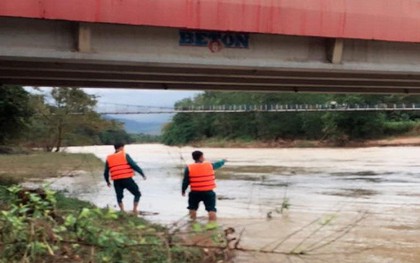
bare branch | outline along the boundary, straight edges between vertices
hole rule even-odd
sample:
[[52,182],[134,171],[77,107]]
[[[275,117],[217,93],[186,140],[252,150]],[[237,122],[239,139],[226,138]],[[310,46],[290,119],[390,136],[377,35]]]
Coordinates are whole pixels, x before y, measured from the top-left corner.
[[[273,252],[278,248],[285,242],[292,237],[298,233],[302,231],[308,227],[314,224],[320,220],[320,218],[316,218],[316,219],[298,229],[294,231],[288,235],[276,245],[274,247],[271,251]],[[278,241],[273,241],[275,242],[270,242],[270,243],[261,248],[261,250],[264,250],[270,246],[276,243]]]
[[[308,247],[305,251],[305,253],[307,253],[320,249],[333,243],[340,239],[350,232],[353,229],[362,221],[366,218],[367,214],[366,210],[361,216],[354,221],[349,224],[339,231],[333,233],[322,239],[318,242]],[[338,236],[322,244],[319,244],[324,240],[325,240],[330,237],[338,233]]]

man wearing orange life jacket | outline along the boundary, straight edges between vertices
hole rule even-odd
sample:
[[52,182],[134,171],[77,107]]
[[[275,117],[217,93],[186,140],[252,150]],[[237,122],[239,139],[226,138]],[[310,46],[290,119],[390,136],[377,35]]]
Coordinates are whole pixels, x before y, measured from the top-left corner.
[[216,221],[216,193],[213,191],[216,186],[215,179],[215,174],[214,170],[221,168],[225,164],[226,160],[223,160],[215,163],[205,162],[204,156],[201,151],[193,151],[192,158],[196,162],[187,166],[184,171],[184,177],[182,187],[182,195],[184,196],[189,184],[191,190],[189,194],[188,204],[188,208],[190,212],[190,218],[195,221],[196,217],[196,212],[202,200],[209,215],[209,221]]
[[123,192],[125,188],[134,195],[133,209],[133,213],[138,214],[138,206],[141,195],[141,193],[138,186],[133,179],[134,171],[138,172],[146,181],[146,177],[143,172],[141,168],[133,161],[129,155],[124,152],[124,144],[120,143],[114,144],[115,153],[108,156],[106,161],[104,175],[105,180],[110,188],[109,173],[113,181],[119,207],[121,211],[124,211],[124,205],[122,201],[123,197]]

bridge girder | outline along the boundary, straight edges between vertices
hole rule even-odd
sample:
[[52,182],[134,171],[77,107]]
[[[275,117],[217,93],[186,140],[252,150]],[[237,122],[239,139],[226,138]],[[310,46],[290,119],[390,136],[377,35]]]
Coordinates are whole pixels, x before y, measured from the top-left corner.
[[12,84],[42,86],[69,86],[111,88],[206,90],[236,91],[234,90],[296,92],[391,93],[420,94],[420,45],[412,43],[383,42],[362,40],[334,40],[321,38],[250,34],[250,45],[248,49],[224,49],[214,54],[204,47],[190,47],[180,46],[178,42],[178,33],[177,29],[103,24],[82,24],[63,21],[8,18],[0,18],[0,84]]

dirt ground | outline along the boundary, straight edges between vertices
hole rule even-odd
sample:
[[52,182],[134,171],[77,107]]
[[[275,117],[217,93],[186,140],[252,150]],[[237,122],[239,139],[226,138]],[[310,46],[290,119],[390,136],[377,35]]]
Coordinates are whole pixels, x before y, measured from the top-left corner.
[[[248,142],[240,141],[224,141],[220,142],[216,141],[209,141],[197,142],[192,145],[199,147],[210,147],[233,148],[313,148],[334,147],[338,147],[331,142],[323,141],[299,140],[278,140],[276,141],[252,141]],[[339,147],[380,147],[403,146],[420,146],[420,137],[396,137],[398,138],[393,138],[378,140],[356,141],[351,141],[344,145],[339,145]]]
[[[420,208],[403,207],[384,213],[377,214],[366,211],[355,211],[351,212],[341,211],[334,214],[319,214],[312,212],[298,212],[290,211],[285,215],[275,215],[270,219],[245,219],[221,220],[221,224],[225,227],[230,226],[236,229],[236,237],[240,239],[239,247],[246,251],[236,251],[234,261],[239,263],[246,262],[313,262],[332,263],[343,262],[358,262],[381,263],[387,262],[398,263],[420,263]],[[417,223],[413,224],[411,219],[401,218],[395,219],[399,214],[408,214],[418,217]]]
[[371,146],[419,146],[420,144],[420,137],[407,137],[403,138],[399,138],[383,140],[378,140],[370,141],[366,143],[366,146],[370,147]]

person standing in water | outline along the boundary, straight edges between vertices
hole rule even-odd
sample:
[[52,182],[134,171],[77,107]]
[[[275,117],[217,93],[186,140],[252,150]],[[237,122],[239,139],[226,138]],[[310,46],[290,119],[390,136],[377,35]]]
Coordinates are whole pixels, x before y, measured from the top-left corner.
[[182,195],[185,196],[185,193],[189,185],[191,190],[189,194],[188,205],[189,212],[191,220],[195,220],[197,216],[197,211],[200,203],[202,200],[208,213],[209,221],[213,222],[217,220],[216,213],[217,212],[216,205],[216,193],[213,191],[216,186],[215,179],[215,174],[214,170],[221,168],[225,164],[226,160],[222,160],[214,163],[206,162],[203,153],[200,151],[193,151],[192,158],[196,162],[187,166],[184,171],[184,177],[182,185]]
[[146,177],[142,170],[132,159],[129,155],[124,152],[124,143],[117,143],[114,145],[115,153],[108,156],[106,160],[104,175],[105,180],[107,183],[108,187],[112,186],[109,180],[109,174],[113,182],[116,194],[118,205],[121,211],[124,211],[123,196],[124,189],[127,189],[130,193],[134,195],[133,209],[133,213],[138,214],[138,208],[139,202],[141,195],[141,193],[138,186],[133,179],[134,171],[138,172],[146,181]]

